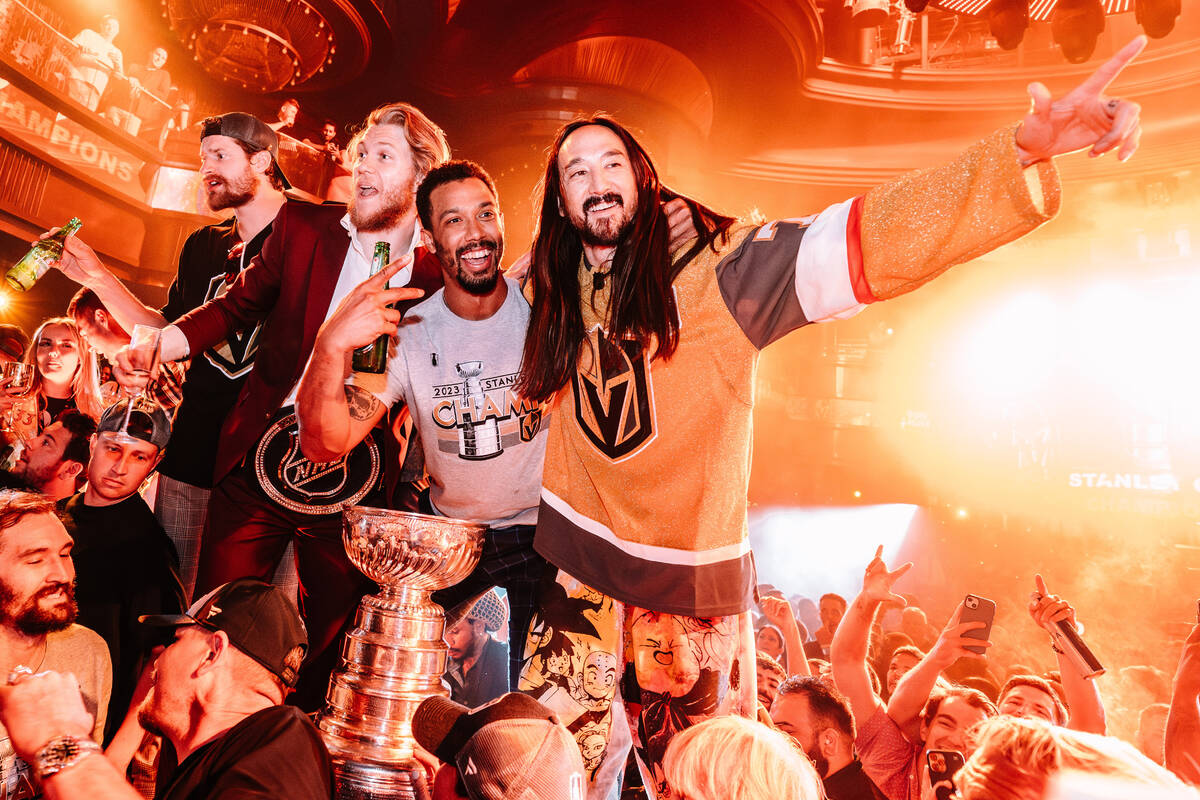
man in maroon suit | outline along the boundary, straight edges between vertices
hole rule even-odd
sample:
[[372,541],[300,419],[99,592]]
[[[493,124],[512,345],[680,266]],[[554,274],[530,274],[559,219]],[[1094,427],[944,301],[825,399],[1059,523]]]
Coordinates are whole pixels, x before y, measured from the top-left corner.
[[[362,595],[373,587],[347,560],[341,540],[340,502],[385,504],[378,476],[383,459],[374,445],[331,464],[314,464],[300,454],[292,404],[319,327],[351,289],[369,277],[375,243],[388,242],[392,259],[407,262],[390,281],[393,287],[402,286],[400,310],[388,311],[398,319],[406,305],[443,285],[438,259],[420,246],[414,190],[427,172],[450,156],[443,132],[414,106],[396,102],[373,111],[355,142],[354,191],[349,207],[292,202],[283,207],[261,252],[224,295],[196,308],[163,330],[161,360],[179,360],[204,349],[250,323],[262,321],[258,357],[236,405],[225,422],[218,447],[214,487],[202,538],[197,595],[238,577],[268,578],[288,543],[294,540],[301,590],[300,605],[309,631],[310,653],[298,685],[296,703],[308,711],[319,707],[336,660],[338,640]],[[118,368],[130,366],[127,351],[118,356]]]

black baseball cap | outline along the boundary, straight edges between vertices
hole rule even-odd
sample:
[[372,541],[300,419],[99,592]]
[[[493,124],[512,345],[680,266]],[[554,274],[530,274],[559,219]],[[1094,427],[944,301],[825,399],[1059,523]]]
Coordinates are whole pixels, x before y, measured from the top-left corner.
[[270,152],[275,170],[285,189],[292,188],[292,184],[287,179],[278,162],[278,137],[275,131],[253,115],[242,112],[230,112],[225,114],[206,118],[202,124],[201,139],[214,135],[221,135],[236,139],[258,150],[265,150]]
[[141,623],[158,627],[176,627],[196,624],[211,631],[223,631],[235,647],[273,673],[288,687],[295,687],[299,669],[308,646],[306,630],[295,606],[278,587],[257,579],[241,578],[222,585],[199,599],[182,615],[145,615],[138,618]]
[[[166,448],[172,434],[172,424],[170,415],[158,404],[136,407],[130,412],[126,432],[135,438],[151,443],[161,452]],[[111,405],[103,413],[97,427],[97,433],[121,431],[125,418],[126,408],[133,400],[125,399]]]

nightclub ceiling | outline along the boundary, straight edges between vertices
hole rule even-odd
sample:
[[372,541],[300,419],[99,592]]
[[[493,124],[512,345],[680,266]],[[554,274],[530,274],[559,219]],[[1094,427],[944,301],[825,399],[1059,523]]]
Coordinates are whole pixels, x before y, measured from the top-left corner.
[[[310,125],[328,116],[349,127],[382,101],[405,98],[423,107],[449,131],[457,153],[485,160],[500,172],[525,170],[565,119],[599,110],[612,112],[644,134],[669,177],[736,176],[752,181],[839,187],[867,186],[901,170],[931,162],[1024,112],[1026,83],[1043,79],[1056,91],[1071,87],[1149,23],[1138,4],[1171,6],[1171,0],[1036,0],[1028,10],[1029,28],[1017,31],[1017,49],[1003,49],[1001,9],[1013,0],[892,0],[686,0],[614,0],[602,4],[550,0],[126,0],[126,16],[137,12],[141,40],[168,42],[174,70],[190,70],[198,92],[219,109],[240,107],[270,116],[282,98],[296,96]],[[1200,164],[1200,10],[1192,6],[1124,74],[1115,89],[1143,103],[1147,124],[1136,169],[1147,174]],[[1082,45],[1095,51],[1084,63],[1068,63],[1080,44],[1062,44],[1060,13],[1072,31],[1084,30],[1089,7],[1104,28]]]

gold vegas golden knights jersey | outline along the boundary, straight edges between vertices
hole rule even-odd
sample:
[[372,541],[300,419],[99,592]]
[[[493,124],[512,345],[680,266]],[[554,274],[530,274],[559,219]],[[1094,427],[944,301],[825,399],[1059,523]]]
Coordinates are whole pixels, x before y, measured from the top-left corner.
[[1034,229],[1058,210],[1058,179],[1051,164],[1020,168],[1012,127],[995,132],[947,165],[907,175],[811,217],[735,227],[716,253],[707,248],[682,270],[673,285],[681,324],[677,350],[669,360],[651,359],[634,343],[613,343],[599,333],[608,301],[607,286],[592,299],[591,280],[580,274],[585,329],[589,329],[571,383],[554,398],[535,548],[549,561],[585,583],[625,603],[662,612],[703,617],[738,613],[752,607],[755,573],[747,536],[746,498],[750,467],[751,418],[758,352],[769,343],[804,325],[852,315],[866,304],[909,292],[953,265],[975,258]]

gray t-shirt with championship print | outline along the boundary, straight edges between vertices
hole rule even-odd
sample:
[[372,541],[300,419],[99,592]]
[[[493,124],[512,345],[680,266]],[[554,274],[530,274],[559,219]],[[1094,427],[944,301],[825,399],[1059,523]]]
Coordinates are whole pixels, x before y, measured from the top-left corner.
[[[485,320],[465,320],[448,309],[442,289],[407,312],[390,349],[385,388],[375,394],[385,405],[406,401],[418,429],[431,482],[430,500],[439,515],[486,523],[492,527],[536,523],[548,424],[547,407],[527,402],[512,391],[519,373],[530,309],[517,283],[504,277],[509,292],[500,310]],[[365,383],[361,376],[352,376],[348,383]]]

